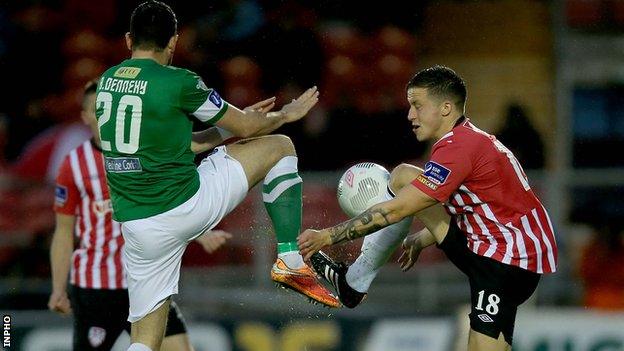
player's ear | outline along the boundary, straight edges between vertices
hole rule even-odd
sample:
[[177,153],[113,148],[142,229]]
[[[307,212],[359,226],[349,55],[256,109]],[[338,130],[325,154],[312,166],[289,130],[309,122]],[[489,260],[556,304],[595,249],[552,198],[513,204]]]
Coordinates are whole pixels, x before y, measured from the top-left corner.
[[446,117],[446,116],[450,115],[453,110],[454,106],[452,102],[447,100],[444,100],[440,106],[440,111],[442,116]]
[[126,32],[125,37],[126,45],[128,49],[132,51],[132,37],[130,36],[130,32]]
[[175,34],[175,35],[171,37],[168,43],[167,48],[168,49],[172,52],[174,51],[177,43],[178,37],[179,37],[178,34]]

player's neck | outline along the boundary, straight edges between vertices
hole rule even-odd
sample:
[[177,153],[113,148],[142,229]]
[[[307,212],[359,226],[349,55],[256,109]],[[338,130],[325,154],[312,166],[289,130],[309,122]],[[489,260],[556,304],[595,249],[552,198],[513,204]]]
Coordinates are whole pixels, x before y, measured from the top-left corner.
[[151,59],[162,65],[167,65],[169,61],[169,55],[164,51],[160,52],[152,50],[143,50],[137,49],[132,51],[131,59]]
[[452,131],[457,124],[458,121],[463,118],[463,115],[457,115],[459,116],[454,116],[449,118],[445,120],[443,124],[438,131],[435,136],[435,141],[439,140],[447,134]]

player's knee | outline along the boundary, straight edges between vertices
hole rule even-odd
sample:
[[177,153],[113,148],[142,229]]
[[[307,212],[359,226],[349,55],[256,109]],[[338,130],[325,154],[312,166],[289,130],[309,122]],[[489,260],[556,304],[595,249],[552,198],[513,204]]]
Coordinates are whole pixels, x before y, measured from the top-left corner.
[[274,150],[279,158],[280,159],[286,156],[295,156],[296,154],[295,148],[293,142],[289,137],[284,135],[279,134],[277,135],[271,135],[272,141],[275,145]]
[[391,173],[390,180],[390,187],[392,191],[396,193],[396,192],[416,178],[419,174],[424,171],[420,168],[409,164],[403,163],[394,168]]

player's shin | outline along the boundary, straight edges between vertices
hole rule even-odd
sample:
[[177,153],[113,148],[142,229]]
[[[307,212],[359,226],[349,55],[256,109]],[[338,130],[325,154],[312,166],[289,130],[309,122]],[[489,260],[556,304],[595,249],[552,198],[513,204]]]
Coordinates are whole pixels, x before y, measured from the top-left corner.
[[358,291],[363,293],[367,292],[372,282],[378,273],[380,268],[386,263],[394,251],[396,250],[408,233],[412,221],[412,217],[408,217],[399,222],[384,228],[366,237],[363,242],[360,254],[354,263],[349,268],[346,274],[346,280],[350,287]]
[[298,251],[296,239],[301,230],[302,212],[302,180],[298,173],[296,156],[286,156],[279,161],[268,173],[264,180],[263,187],[263,200],[276,234],[278,245],[278,256],[291,268],[299,268],[304,266],[303,260]]
[[[408,233],[413,217],[408,217],[399,222],[384,228],[364,238],[360,254],[356,260],[348,269],[346,276],[346,280],[349,286],[358,291],[363,293],[367,292],[372,282],[381,268],[388,260],[394,251],[396,250]],[[391,194],[387,194],[388,199],[392,198]]]

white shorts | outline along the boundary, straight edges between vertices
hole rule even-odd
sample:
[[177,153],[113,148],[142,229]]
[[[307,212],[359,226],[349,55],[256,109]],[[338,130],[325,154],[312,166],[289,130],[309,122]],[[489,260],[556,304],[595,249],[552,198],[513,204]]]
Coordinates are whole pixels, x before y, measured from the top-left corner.
[[178,292],[178,288],[181,260],[187,244],[205,231],[214,227],[231,211],[244,200],[248,190],[248,185],[245,173],[240,163],[226,153],[226,148],[223,146],[216,149],[212,154],[205,158],[197,169],[200,179],[200,187],[196,194],[182,204],[166,212],[147,218],[129,221],[122,223],[122,231],[125,241],[123,252],[128,285],[130,307],[128,321],[136,322],[162,305],[168,297]]

